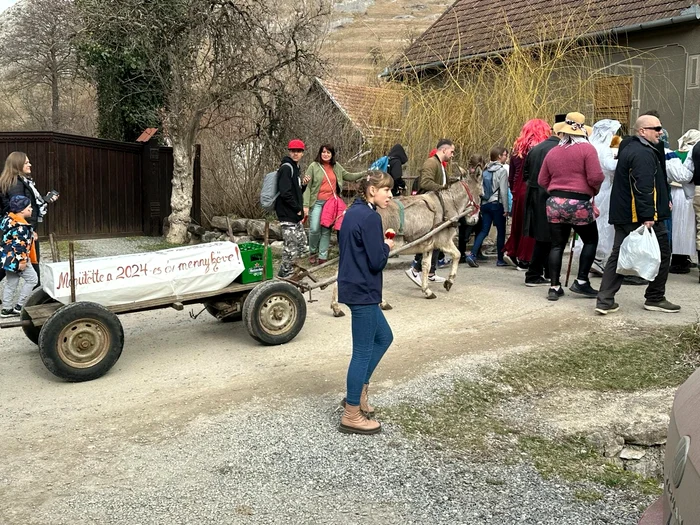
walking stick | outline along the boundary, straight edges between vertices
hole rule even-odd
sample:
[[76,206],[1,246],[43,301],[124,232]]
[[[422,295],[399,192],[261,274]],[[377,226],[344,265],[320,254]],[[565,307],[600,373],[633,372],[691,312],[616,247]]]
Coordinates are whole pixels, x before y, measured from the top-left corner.
[[572,239],[570,254],[569,255],[568,265],[565,282],[565,287],[568,287],[570,274],[572,265],[573,254],[576,238],[577,240],[577,235],[575,232]]

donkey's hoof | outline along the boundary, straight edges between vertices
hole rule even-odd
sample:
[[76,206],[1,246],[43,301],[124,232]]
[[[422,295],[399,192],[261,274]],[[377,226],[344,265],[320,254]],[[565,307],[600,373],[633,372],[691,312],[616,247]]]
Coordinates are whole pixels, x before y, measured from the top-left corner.
[[380,303],[380,308],[385,311],[391,310],[394,308],[388,303]]
[[333,310],[333,316],[337,318],[345,316],[345,315],[344,311],[340,310]]
[[450,291],[453,284],[450,280],[446,280],[443,285],[446,291]]
[[431,292],[430,295],[426,295],[426,299],[434,299],[438,296],[436,296],[435,293]]

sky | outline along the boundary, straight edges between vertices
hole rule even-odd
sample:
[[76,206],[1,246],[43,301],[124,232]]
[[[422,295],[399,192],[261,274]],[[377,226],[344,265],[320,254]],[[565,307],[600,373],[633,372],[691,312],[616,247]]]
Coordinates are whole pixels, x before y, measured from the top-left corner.
[[4,11],[7,8],[16,3],[17,0],[0,0],[0,12]]

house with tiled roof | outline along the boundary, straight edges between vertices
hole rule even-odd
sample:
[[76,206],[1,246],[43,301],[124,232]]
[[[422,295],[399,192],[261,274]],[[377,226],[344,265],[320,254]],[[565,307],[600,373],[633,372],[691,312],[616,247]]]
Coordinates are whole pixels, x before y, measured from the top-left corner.
[[376,87],[357,85],[335,80],[322,80],[317,78],[311,88],[311,94],[327,100],[330,112],[334,114],[333,120],[340,120],[355,133],[355,141],[360,148],[381,150],[388,144],[393,144],[399,139],[401,132],[401,125],[405,95],[403,91],[397,86]]
[[514,40],[522,47],[541,45],[544,27],[552,43],[576,35],[590,43],[612,44],[626,50],[625,54],[611,54],[603,68],[609,83],[629,88],[615,91],[620,94],[606,113],[600,106],[595,108],[597,116],[617,117],[625,124],[632,123],[643,110],[657,109],[671,137],[676,139],[688,128],[700,128],[700,0],[645,0],[584,0],[577,2],[563,0],[456,0],[382,75],[397,80],[406,81],[435,76],[466,61],[498,56],[511,51]]

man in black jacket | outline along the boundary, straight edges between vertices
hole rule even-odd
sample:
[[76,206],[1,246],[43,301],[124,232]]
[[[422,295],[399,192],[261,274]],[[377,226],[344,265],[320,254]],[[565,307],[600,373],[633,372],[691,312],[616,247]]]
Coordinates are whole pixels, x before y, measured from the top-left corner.
[[671,254],[667,229],[663,221],[670,217],[670,196],[666,179],[662,165],[664,158],[656,146],[663,131],[659,118],[649,115],[643,115],[638,118],[634,126],[635,135],[620,144],[618,162],[611,190],[609,223],[615,226],[615,238],[612,252],[607,262],[597,299],[596,312],[606,314],[617,311],[619,307],[614,298],[622,283],[624,277],[616,272],[620,247],[624,239],[641,225],[654,229],[661,253],[660,271],[654,281],[646,288],[644,309],[672,313],[679,311],[681,307],[665,300],[665,287],[669,271]]
[[561,120],[555,123],[552,136],[532,148],[526,156],[523,168],[523,178],[527,185],[524,226],[523,234],[532,237],[536,240],[532,258],[525,276],[525,285],[530,287],[539,286],[549,286],[550,282],[548,278],[543,277],[543,273],[548,273],[548,260],[551,247],[551,239],[549,231],[549,225],[546,214],[546,202],[549,196],[546,190],[538,184],[538,176],[546,155],[550,151],[560,143],[560,137],[557,133],[557,129],[561,124]]
[[308,244],[302,221],[304,220],[303,195],[306,185],[302,183],[298,164],[304,154],[305,146],[301,140],[295,139],[288,143],[289,154],[282,159],[278,172],[278,188],[279,194],[275,201],[275,209],[281,228],[284,245],[282,260],[278,273],[278,277],[287,278],[294,274],[293,261],[307,251]]

